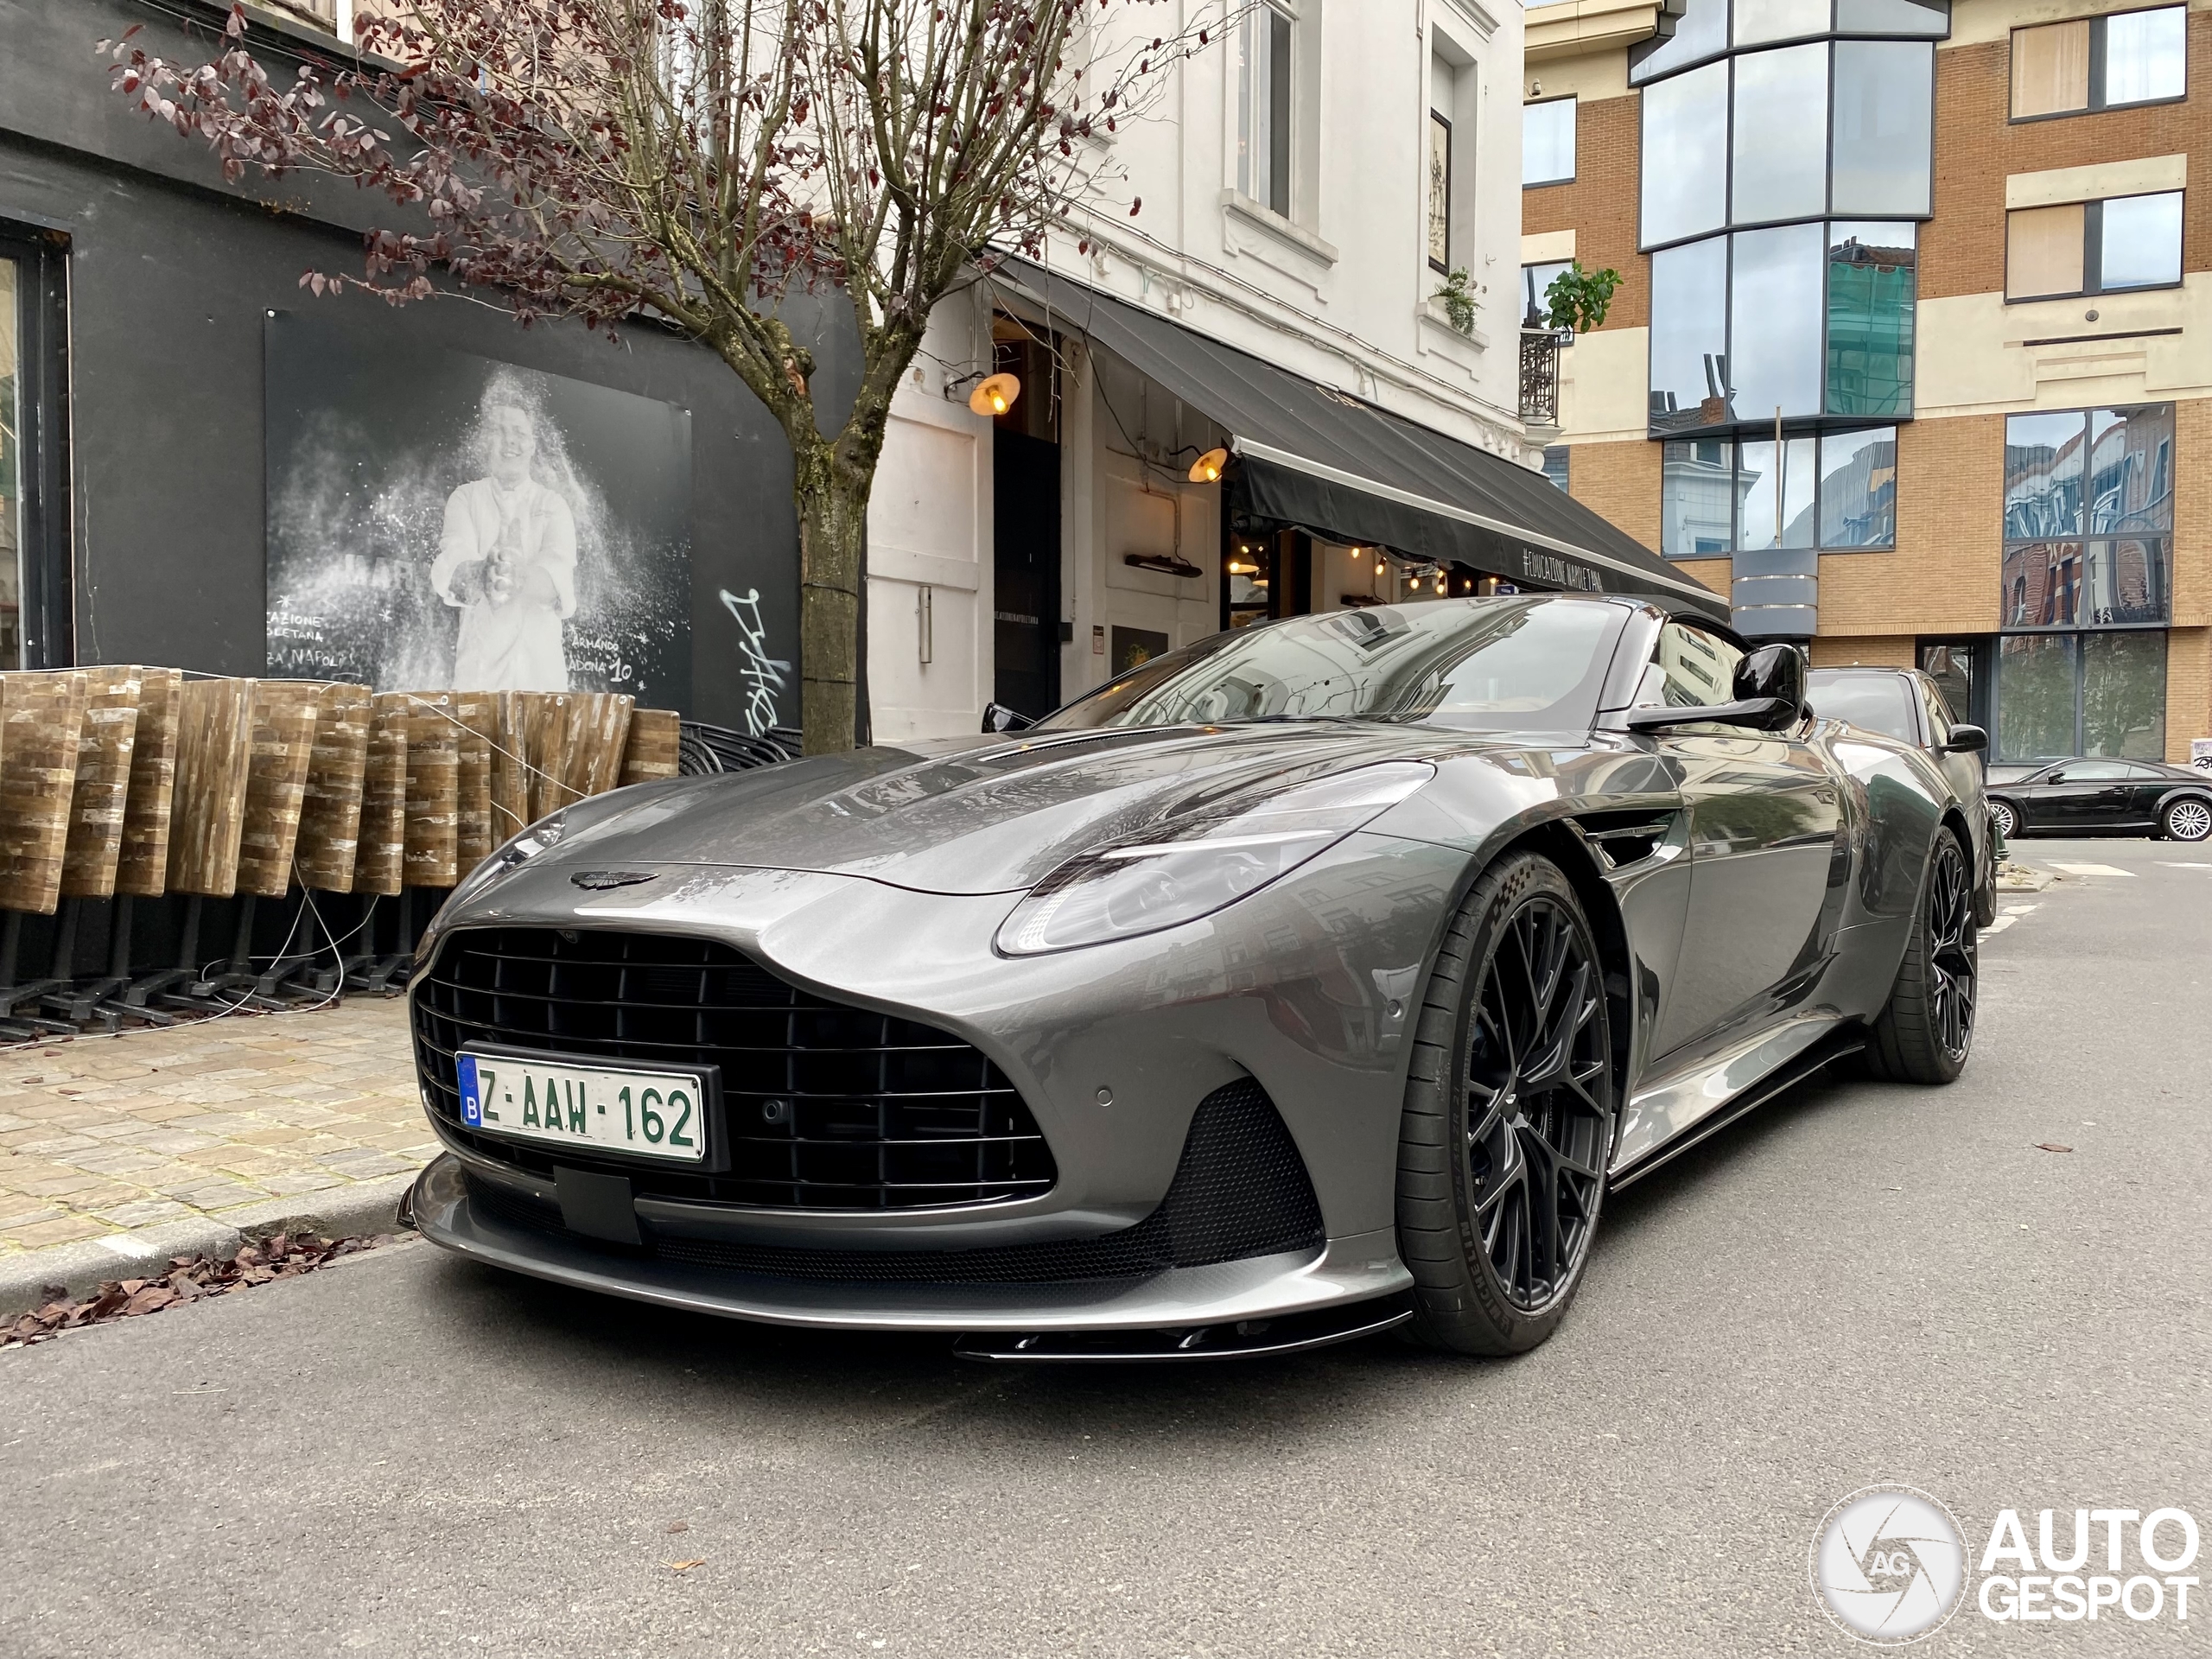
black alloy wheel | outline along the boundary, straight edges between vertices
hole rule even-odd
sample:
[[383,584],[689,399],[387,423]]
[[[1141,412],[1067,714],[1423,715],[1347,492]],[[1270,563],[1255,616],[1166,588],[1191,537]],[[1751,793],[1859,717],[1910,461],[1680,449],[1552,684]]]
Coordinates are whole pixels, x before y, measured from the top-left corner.
[[1417,1282],[1414,1335],[1433,1345],[1471,1353],[1515,1353],[1536,1345],[1557,1325],[1579,1283],[1597,1227],[1616,1128],[1616,1092],[1603,964],[1579,898],[1557,866],[1535,855],[1508,858],[1476,884],[1450,928],[1425,1001],[1402,1131],[1398,1210],[1401,1251]]
[[1896,1080],[1948,1084],[1961,1072],[1972,1045],[1978,995],[1978,936],[1968,859],[1959,836],[1948,827],[1939,830],[1929,859],[1916,918],[1888,1002],[1872,1025],[1866,1058],[1876,1073]]
[[1601,1097],[1610,1058],[1599,1046],[1602,979],[1573,918],[1555,899],[1535,896],[1514,912],[1483,975],[1467,1059],[1466,1160],[1478,1232],[1501,1288],[1514,1306],[1529,1313],[1545,1306],[1573,1276],[1596,1221],[1612,1114]]
[[1932,1013],[1936,1035],[1945,1053],[1962,1065],[1972,1042],[1978,975],[1978,936],[1972,912],[1971,880],[1965,857],[1955,839],[1946,837],[1938,846],[1929,874],[1927,902]]

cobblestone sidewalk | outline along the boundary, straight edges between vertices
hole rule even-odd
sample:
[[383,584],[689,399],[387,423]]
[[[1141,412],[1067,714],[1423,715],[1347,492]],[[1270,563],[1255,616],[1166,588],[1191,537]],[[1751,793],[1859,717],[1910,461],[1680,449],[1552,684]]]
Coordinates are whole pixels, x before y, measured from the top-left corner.
[[359,997],[327,1009],[265,1016],[229,1016],[183,1027],[0,1051],[0,1256],[342,1186],[421,1167],[436,1151],[411,1072],[404,1000]]

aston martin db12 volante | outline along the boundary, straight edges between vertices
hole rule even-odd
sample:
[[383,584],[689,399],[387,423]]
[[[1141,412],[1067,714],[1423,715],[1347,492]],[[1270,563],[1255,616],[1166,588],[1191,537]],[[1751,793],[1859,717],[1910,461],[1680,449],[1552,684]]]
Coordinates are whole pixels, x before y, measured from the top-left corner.
[[585,801],[527,830],[458,888],[423,941],[410,996],[423,1100],[444,1148],[411,1195],[421,1230],[448,1250],[568,1285],[741,1319],[798,1325],[941,1331],[970,1357],[1030,1360],[1219,1357],[1306,1347],[1388,1327],[1462,1353],[1523,1351],[1558,1325],[1586,1265],[1606,1193],[1847,1052],[1891,1077],[1942,1084],[1960,1072],[1974,1031],[1980,825],[1923,750],[1808,710],[1801,656],[1631,599],[1542,594],[1386,606],[1252,626],[1157,657],[1023,731],[906,744],[631,788]]

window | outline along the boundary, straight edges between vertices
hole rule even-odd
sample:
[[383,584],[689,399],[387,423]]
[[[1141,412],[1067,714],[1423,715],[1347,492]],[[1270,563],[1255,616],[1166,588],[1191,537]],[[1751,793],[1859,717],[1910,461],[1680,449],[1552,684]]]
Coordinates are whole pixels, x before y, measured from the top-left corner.
[[2174,407],[2168,404],[2019,415],[2007,418],[2005,458],[2001,620],[1997,677],[1999,758],[2014,761],[2076,754],[2156,759],[2163,755],[2166,647],[2163,625],[2169,618],[2176,464]]
[[1440,273],[1448,272],[1451,250],[1451,162],[1452,124],[1447,117],[1431,110],[1427,166],[1427,253],[1429,267]]
[[1772,438],[1736,440],[1708,438],[1667,442],[1662,451],[1662,551],[1671,559],[1723,556],[1738,550],[1888,549],[1896,540],[1896,428],[1884,427],[1847,432],[1784,436],[1779,449]]
[[1867,222],[1786,225],[1662,249],[1651,257],[1649,425],[1655,436],[1706,427],[1770,426],[1777,407],[1785,421],[1828,416],[1895,420],[1912,415],[1916,282],[1916,226],[1912,222]]
[[1999,640],[1996,679],[1998,760],[2031,761],[2078,755],[2158,760],[2164,754],[2166,637],[2163,631],[2100,634],[2018,634]]
[[2175,464],[2173,405],[2015,415],[2007,420],[2000,605],[2002,626],[2010,630],[2156,626],[2169,618]]
[[1654,247],[1724,226],[1726,219],[1728,65],[1720,61],[1648,87],[1642,96],[1641,239],[1645,247]]
[[1833,154],[1828,210],[1840,214],[1925,215],[1930,212],[1933,93],[1933,49],[1916,42],[1841,41],[1834,48]]
[[1923,741],[1915,695],[1915,682],[1898,673],[1816,670],[1809,676],[1808,699],[1819,717],[1843,721],[1868,731],[1891,736],[1916,745]]
[[1649,84],[1642,95],[1641,245],[1648,250],[1714,230],[1830,216],[1929,216],[1931,207],[1934,47],[1923,41],[1850,40],[1769,48],[1717,61]]
[[1522,273],[1522,326],[1529,327],[1547,327],[1548,310],[1548,291],[1552,283],[1570,269],[1571,262],[1552,262],[1533,265],[1523,265]]
[[2014,119],[2028,119],[2181,99],[2186,92],[2186,7],[2172,6],[2014,29],[2012,34],[2012,114]]
[[1240,26],[1238,40],[1238,143],[1236,188],[1242,194],[1287,218],[1291,212],[1291,177],[1293,16],[1265,0],[1246,14]]
[[1827,199],[1828,48],[1817,44],[1752,54],[1734,63],[1730,223],[1748,224],[1817,216],[1825,211]]
[[2014,210],[2007,213],[2006,298],[2010,301],[2064,297],[2175,285],[2181,281],[2183,192],[2168,192]]
[[1839,416],[1892,417],[1910,416],[1914,380],[1916,283],[1916,226],[1908,223],[1836,223],[1827,228],[1825,395],[1824,412]]
[[1563,493],[1570,491],[1570,445],[1551,445],[1544,448],[1542,471],[1545,478]]
[[1576,176],[1577,99],[1570,97],[1524,105],[1523,133],[1523,187],[1533,187],[1570,181]]

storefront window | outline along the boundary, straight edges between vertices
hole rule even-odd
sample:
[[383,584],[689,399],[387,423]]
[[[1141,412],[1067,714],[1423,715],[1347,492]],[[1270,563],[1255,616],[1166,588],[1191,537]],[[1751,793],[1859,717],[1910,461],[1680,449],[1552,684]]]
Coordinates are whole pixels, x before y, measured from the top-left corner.
[[2072,635],[2014,636],[2001,640],[1998,658],[1999,760],[2026,762],[2075,754],[2076,639]]
[[1923,643],[1919,649],[1919,667],[1936,683],[1954,722],[1968,723],[1976,721],[1975,706],[1976,651],[1972,644],[1964,641]]
[[2164,753],[2166,636],[2161,632],[2083,636],[2081,649],[2082,697],[2082,747],[2075,752],[2087,755],[2161,760]]

